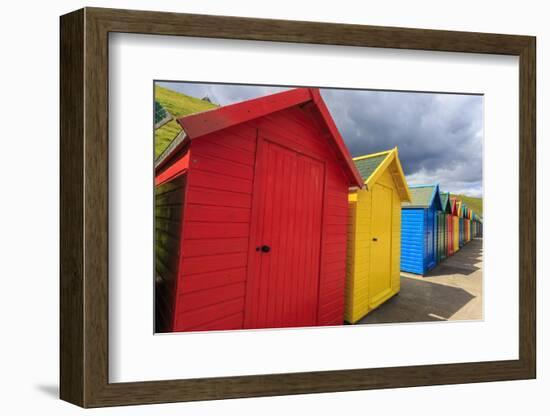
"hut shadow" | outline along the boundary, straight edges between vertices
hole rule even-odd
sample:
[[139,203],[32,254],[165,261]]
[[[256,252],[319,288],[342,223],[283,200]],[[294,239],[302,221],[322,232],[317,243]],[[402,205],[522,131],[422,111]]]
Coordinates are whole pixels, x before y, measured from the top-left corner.
[[441,263],[427,273],[422,276],[426,277],[435,278],[444,276],[457,275],[468,276],[480,269],[480,267],[474,265],[474,263],[478,263],[480,261],[477,259],[472,259],[470,264],[453,264],[452,260],[447,263],[446,262],[447,259]]
[[401,290],[399,295],[395,296],[370,313],[358,323],[360,324],[429,322],[434,321],[445,321],[476,297],[464,289],[414,278],[401,276]]
[[474,240],[466,245],[459,251],[453,255],[445,259],[430,271],[423,276],[428,277],[436,278],[440,276],[457,275],[467,276],[481,269],[476,265],[482,263],[483,250],[481,242]]

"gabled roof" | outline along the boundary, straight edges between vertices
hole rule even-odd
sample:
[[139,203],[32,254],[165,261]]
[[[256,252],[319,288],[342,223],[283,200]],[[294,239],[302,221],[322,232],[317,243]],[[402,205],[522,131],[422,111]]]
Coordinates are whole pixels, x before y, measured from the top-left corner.
[[448,214],[452,214],[452,209],[450,197],[450,193],[440,192],[441,201],[442,211]]
[[378,153],[356,157],[353,160],[364,181],[366,189],[371,189],[372,187],[384,172],[388,169],[393,178],[397,188],[401,201],[411,202],[411,197],[407,183],[398,155],[398,150],[396,146],[393,149]]
[[366,155],[354,158],[353,159],[356,166],[364,181],[367,182],[368,180],[376,170],[387,158],[389,152],[375,153],[377,154]]
[[439,193],[439,184],[433,184],[431,185],[425,185],[409,186],[410,193],[412,198],[410,203],[406,202],[402,202],[402,208],[429,208],[433,204],[435,204],[435,210],[441,210],[441,199]]
[[462,200],[456,199],[457,216],[460,218],[463,217],[463,211],[462,207],[463,203]]
[[297,88],[286,91],[257,98],[217,108],[176,119],[184,130],[185,136],[178,145],[173,147],[170,151],[170,155],[161,155],[161,162],[156,164],[157,169],[190,140],[194,140],[213,132],[256,119],[263,116],[295,106],[311,102],[316,110],[314,113],[318,116],[327,132],[327,144],[332,146],[340,163],[347,175],[351,186],[362,187],[363,181],[353,162],[348,150],[317,88]]
[[458,215],[457,214],[457,209],[456,198],[452,197],[450,197],[451,214],[454,216]]

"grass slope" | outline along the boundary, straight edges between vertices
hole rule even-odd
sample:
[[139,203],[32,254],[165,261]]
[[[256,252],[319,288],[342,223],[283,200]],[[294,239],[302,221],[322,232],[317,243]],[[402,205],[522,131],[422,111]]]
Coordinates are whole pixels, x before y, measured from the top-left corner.
[[451,194],[451,196],[463,201],[467,206],[467,207],[471,209],[477,214],[482,217],[483,215],[483,200],[482,198],[470,197],[465,195],[457,194]]
[[[159,102],[173,117],[179,117],[204,111],[217,107],[215,104],[171,90],[167,88],[155,85],[155,100]],[[159,156],[162,152],[181,131],[181,128],[174,118],[155,131],[155,158]]]

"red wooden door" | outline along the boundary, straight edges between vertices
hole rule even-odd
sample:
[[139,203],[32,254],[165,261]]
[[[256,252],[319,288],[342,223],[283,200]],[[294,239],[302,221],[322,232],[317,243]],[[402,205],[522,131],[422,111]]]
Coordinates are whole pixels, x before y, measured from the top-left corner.
[[252,230],[244,328],[256,328],[311,326],[317,323],[319,272],[325,173],[324,163],[300,153],[264,139],[260,146],[260,153],[255,175],[258,182],[254,211],[256,223]]
[[452,215],[448,214],[446,215],[447,219],[448,244],[447,251],[448,255],[450,255],[453,253],[454,235],[453,223],[452,219]]

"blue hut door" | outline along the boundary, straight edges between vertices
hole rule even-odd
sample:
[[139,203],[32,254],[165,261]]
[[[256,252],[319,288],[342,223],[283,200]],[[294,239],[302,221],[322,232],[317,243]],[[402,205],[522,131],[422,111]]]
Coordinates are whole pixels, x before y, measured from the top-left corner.
[[430,270],[435,264],[435,253],[434,246],[435,242],[434,229],[435,223],[434,214],[434,210],[428,208],[427,212],[426,225],[426,239],[427,237],[426,245],[426,271]]

